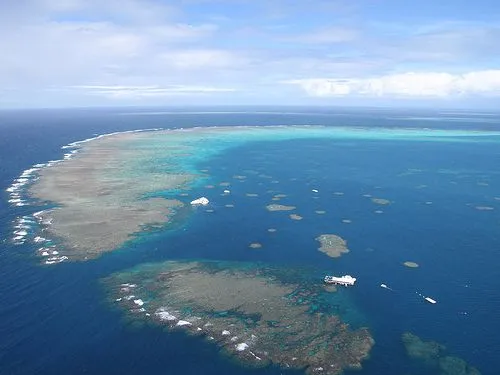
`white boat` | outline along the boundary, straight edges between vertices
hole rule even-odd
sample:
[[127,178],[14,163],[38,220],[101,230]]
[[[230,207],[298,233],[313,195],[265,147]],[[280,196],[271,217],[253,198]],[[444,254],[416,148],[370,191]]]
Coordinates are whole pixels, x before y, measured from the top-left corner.
[[194,200],[189,203],[192,205],[206,205],[210,202],[209,201],[206,197],[201,197],[199,198]]
[[326,275],[324,279],[324,282],[328,284],[333,284],[337,285],[350,286],[354,285],[357,279],[349,275],[345,275],[340,277]]
[[428,302],[432,304],[436,304],[437,302],[437,301],[429,297],[425,297],[424,299]]

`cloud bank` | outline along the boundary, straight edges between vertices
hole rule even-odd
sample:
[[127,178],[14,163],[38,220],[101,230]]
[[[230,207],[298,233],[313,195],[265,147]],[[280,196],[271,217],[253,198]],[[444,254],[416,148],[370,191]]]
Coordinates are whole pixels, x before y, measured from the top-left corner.
[[423,0],[417,4],[405,2],[378,2],[375,8],[372,0],[312,0],[305,2],[278,0],[236,1],[237,6],[227,0],[23,0],[0,2],[0,108],[25,107],[75,106],[149,104],[307,104],[335,102],[340,98],[351,98],[353,103],[370,104],[370,98],[382,98],[392,105],[394,98],[406,98],[405,103],[426,98],[439,102],[473,98],[486,101],[498,95],[500,84],[500,23],[485,16],[492,13],[486,7],[477,12],[477,6],[442,4],[442,14],[431,15],[419,9],[432,6],[434,0]]
[[413,72],[385,75],[373,78],[359,78],[337,79],[320,78],[292,80],[284,81],[284,83],[298,85],[309,95],[315,97],[364,96],[387,97],[431,97],[440,98],[458,96],[477,95],[500,96],[500,70],[485,70],[483,71],[475,71],[463,74],[453,74],[442,72]]

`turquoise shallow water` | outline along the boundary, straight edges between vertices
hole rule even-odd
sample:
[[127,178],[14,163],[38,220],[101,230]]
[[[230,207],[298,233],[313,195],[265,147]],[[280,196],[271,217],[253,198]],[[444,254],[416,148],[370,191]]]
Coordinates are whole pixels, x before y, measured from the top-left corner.
[[[199,162],[198,169],[210,169],[210,178],[193,191],[193,196],[206,195],[211,201],[212,214],[198,208],[173,230],[144,237],[120,251],[88,263],[65,264],[52,268],[40,267],[33,257],[34,245],[12,246],[5,240],[1,248],[0,369],[7,374],[96,373],[166,373],[241,374],[249,372],[218,355],[216,347],[180,333],[167,334],[153,327],[131,327],[123,319],[123,313],[106,304],[100,278],[141,263],[173,259],[197,258],[239,261],[261,261],[288,267],[307,267],[316,271],[319,280],[325,272],[355,274],[359,280],[357,287],[342,291],[332,299],[340,314],[353,325],[369,325],[376,341],[371,359],[366,362],[363,374],[388,374],[419,373],[405,354],[400,338],[401,333],[409,330],[426,339],[432,339],[446,345],[450,354],[460,356],[480,369],[483,374],[496,374],[500,364],[496,355],[499,347],[497,309],[500,303],[496,277],[499,252],[500,201],[493,199],[500,196],[499,149],[496,142],[420,142],[348,139],[344,140],[293,140],[280,142],[250,143]],[[20,120],[21,114],[4,120],[1,170],[3,186],[32,164],[60,157],[59,146],[91,135],[130,128],[227,122],[260,124],[264,125],[287,121],[317,123],[319,116],[254,115],[196,115],[121,117],[94,113],[91,117],[45,115],[46,135],[37,132],[31,119]],[[331,259],[318,252],[315,236],[329,232],[338,234],[347,239],[351,252],[338,259]],[[303,220],[293,222],[286,214],[267,212],[264,207],[275,193],[288,194],[281,203],[295,205]],[[356,125],[395,124],[377,114],[355,113],[342,117]],[[12,209],[2,202],[2,238],[10,238],[10,222],[24,209]],[[230,196],[221,196],[222,187],[206,189],[203,184],[216,184],[231,181]],[[364,193],[394,201],[390,206],[376,206]],[[429,295],[438,300],[436,305],[425,304],[417,292]],[[409,259],[420,264],[419,269],[407,269],[400,264]],[[322,116],[327,125],[339,124],[338,117]],[[250,242],[262,242],[261,250],[248,249]],[[492,206],[493,211],[478,211],[474,206]],[[258,373],[280,373],[279,369],[264,369]],[[380,283],[387,283],[394,291],[379,288]],[[241,183],[234,175],[248,176]],[[278,228],[276,234],[268,233],[267,228]],[[245,193],[257,193],[259,197],[247,197]],[[324,215],[315,214],[314,210],[326,210]],[[261,172],[273,178],[258,177]]]

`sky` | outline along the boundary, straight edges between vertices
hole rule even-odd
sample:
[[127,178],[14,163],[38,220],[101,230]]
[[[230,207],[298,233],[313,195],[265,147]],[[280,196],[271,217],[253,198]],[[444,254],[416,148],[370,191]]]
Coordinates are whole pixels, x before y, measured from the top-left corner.
[[354,105],[462,107],[497,107],[500,102],[500,1],[494,0],[197,0],[0,0],[0,108],[21,108],[91,106],[202,105]]

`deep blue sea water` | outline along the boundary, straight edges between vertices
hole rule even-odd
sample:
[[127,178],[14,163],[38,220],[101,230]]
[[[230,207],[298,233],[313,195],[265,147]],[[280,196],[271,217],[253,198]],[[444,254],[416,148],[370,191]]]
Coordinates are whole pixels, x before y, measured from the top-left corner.
[[[296,140],[283,142],[251,143],[203,162],[199,169],[210,169],[210,184],[231,181],[231,196],[220,196],[221,189],[200,189],[193,193],[209,197],[213,214],[198,209],[178,228],[140,239],[121,250],[87,263],[66,263],[53,267],[42,267],[34,255],[35,245],[11,245],[12,221],[19,215],[32,213],[36,208],[9,208],[6,193],[0,203],[0,374],[278,374],[284,371],[274,368],[255,370],[244,369],[218,354],[217,347],[181,333],[166,333],[156,327],[129,325],[122,312],[109,305],[100,278],[141,263],[174,259],[197,258],[268,262],[286,267],[313,267],[320,278],[326,273],[353,273],[360,279],[357,286],[332,296],[332,304],[338,304],[339,312],[351,325],[368,325],[377,343],[361,374],[374,375],[416,373],[405,353],[400,338],[405,330],[446,345],[450,354],[461,357],[487,375],[498,374],[500,367],[498,266],[500,262],[500,200],[500,152],[499,143],[323,140]],[[135,129],[225,125],[321,124],[329,126],[404,127],[500,130],[500,115],[420,111],[254,108],[242,113],[186,113],[187,109],[155,115],[118,115],[124,110],[84,110],[0,112],[0,188],[3,192],[21,172],[35,163],[61,158],[63,145],[99,134]],[[336,260],[319,253],[314,238],[323,233],[336,233],[347,239],[351,252]],[[288,194],[281,203],[294,205],[304,219],[296,222],[279,213],[269,213],[263,208],[276,193]],[[375,206],[365,194],[394,201],[390,206]],[[437,298],[437,305],[425,304],[417,292]],[[421,264],[419,269],[408,269],[400,264],[408,259]],[[247,248],[252,241],[264,244],[260,251]],[[493,211],[478,211],[475,206],[494,206]],[[394,291],[379,288],[381,283],[388,284]],[[247,175],[241,183],[233,175]],[[245,193],[257,193],[260,197],[247,197]],[[279,229],[275,234],[266,231],[271,227]],[[273,178],[258,177],[262,172]],[[319,216],[315,210],[327,211]]]

